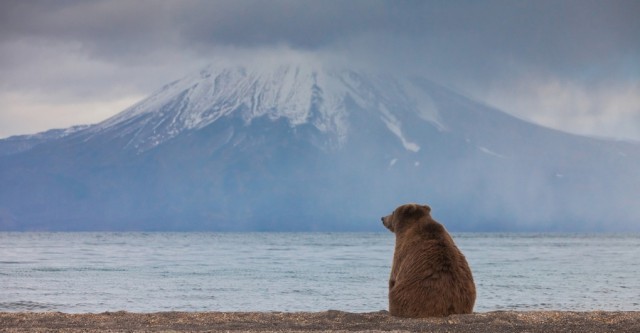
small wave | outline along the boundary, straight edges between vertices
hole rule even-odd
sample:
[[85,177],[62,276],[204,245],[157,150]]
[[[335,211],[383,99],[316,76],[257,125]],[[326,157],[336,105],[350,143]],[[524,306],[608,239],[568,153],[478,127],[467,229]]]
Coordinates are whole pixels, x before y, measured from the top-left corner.
[[40,267],[38,268],[34,268],[33,271],[44,272],[124,272],[128,270],[121,268],[97,267]]
[[15,264],[21,264],[28,263],[30,262],[22,261],[0,261],[0,264],[8,264],[6,265]]
[[0,302],[0,311],[12,312],[27,311],[44,311],[53,310],[59,305],[51,303],[44,303],[29,301],[16,301],[14,302]]

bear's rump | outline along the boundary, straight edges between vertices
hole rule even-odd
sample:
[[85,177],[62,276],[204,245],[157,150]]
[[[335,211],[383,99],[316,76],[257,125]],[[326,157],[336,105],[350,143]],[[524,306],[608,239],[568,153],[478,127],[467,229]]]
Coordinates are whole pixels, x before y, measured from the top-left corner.
[[392,315],[405,317],[416,317],[445,316],[456,313],[471,313],[474,302],[467,296],[474,291],[469,290],[465,284],[456,283],[458,279],[450,274],[450,272],[432,272],[429,276],[418,281],[396,281],[394,287],[389,290],[389,301],[390,311]]

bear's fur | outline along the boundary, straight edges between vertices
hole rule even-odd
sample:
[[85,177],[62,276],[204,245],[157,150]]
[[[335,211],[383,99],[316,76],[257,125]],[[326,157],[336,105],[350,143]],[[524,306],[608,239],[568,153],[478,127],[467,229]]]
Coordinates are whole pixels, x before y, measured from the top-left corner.
[[475,287],[471,271],[464,256],[456,246],[444,226],[433,219],[430,214],[431,208],[425,205],[407,204],[396,208],[392,214],[382,218],[383,225],[396,234],[395,249],[389,284],[389,311],[392,316],[419,318],[424,317],[438,317],[451,315],[472,313],[476,295]]

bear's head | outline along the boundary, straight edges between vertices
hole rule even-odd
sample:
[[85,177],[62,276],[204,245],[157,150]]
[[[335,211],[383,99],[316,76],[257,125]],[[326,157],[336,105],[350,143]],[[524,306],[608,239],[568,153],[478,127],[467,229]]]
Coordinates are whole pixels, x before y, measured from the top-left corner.
[[394,210],[392,214],[381,218],[383,225],[392,232],[396,233],[400,231],[405,227],[417,222],[419,220],[426,216],[429,216],[431,209],[428,205],[420,205],[412,203],[399,206]]

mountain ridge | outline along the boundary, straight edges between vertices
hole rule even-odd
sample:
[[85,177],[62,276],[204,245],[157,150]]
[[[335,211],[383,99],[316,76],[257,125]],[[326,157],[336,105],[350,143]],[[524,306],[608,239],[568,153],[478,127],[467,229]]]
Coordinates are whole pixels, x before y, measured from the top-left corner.
[[42,141],[18,152],[1,151],[8,141],[0,139],[0,179],[5,186],[0,190],[0,229],[25,230],[376,230],[378,217],[400,203],[414,201],[432,204],[435,214],[454,230],[636,230],[640,211],[632,202],[640,193],[640,179],[635,171],[640,164],[640,145],[579,136],[535,125],[477,102],[423,78],[408,78],[293,63],[265,68],[246,66],[219,67],[211,66],[168,85],[119,114],[100,123]]
[[[326,70],[321,66],[279,65],[272,72],[239,66],[219,70],[212,66],[165,86],[154,94],[122,112],[96,125],[92,131],[103,131],[137,117],[148,117],[147,121],[154,126],[167,126],[161,137],[150,134],[136,147],[144,150],[171,138],[186,130],[201,128],[233,112],[240,112],[245,121],[264,116],[274,119],[282,117],[288,120],[293,127],[309,122],[321,131],[334,134],[337,141],[342,142],[346,133],[344,100],[348,98],[360,107],[366,109],[376,109],[385,120],[388,128],[402,140],[401,126],[389,110],[395,103],[412,108],[426,120],[437,123],[437,117],[429,100],[424,100],[424,95],[405,96],[386,94],[385,90],[396,89],[401,85],[403,91],[415,90],[410,80],[400,80],[376,77],[366,77],[353,71],[341,70]],[[403,141],[411,149],[418,149],[412,143]],[[170,124],[160,124],[170,118]]]

